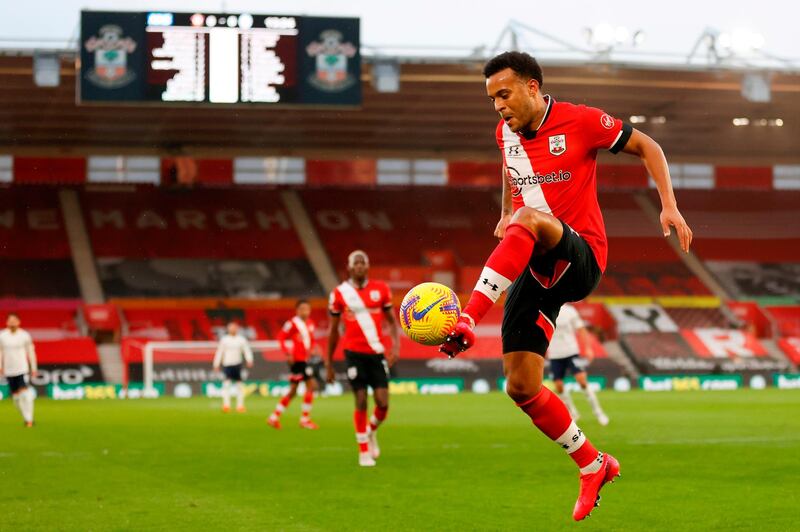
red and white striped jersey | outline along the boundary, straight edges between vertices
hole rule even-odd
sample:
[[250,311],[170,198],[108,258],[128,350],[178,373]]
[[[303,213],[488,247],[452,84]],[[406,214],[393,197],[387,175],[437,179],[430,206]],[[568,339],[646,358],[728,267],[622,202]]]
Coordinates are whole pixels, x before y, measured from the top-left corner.
[[[315,323],[310,319],[303,321],[298,315],[285,322],[277,337],[283,352],[291,354],[295,362],[306,362],[315,343],[314,336],[316,329]],[[292,341],[292,349],[287,344],[288,340]]]
[[368,280],[363,287],[359,288],[349,280],[342,283],[331,292],[329,300],[329,312],[334,316],[341,315],[345,330],[342,339],[342,345],[343,349],[366,354],[383,354],[385,350],[383,329],[384,311],[392,307],[392,299],[390,290],[387,284],[381,281]]
[[587,241],[601,270],[605,271],[607,260],[607,241],[604,223],[597,198],[596,159],[598,150],[605,149],[617,154],[624,147],[633,131],[630,126],[596,108],[556,101],[546,94],[547,107],[541,122],[535,130],[524,134],[512,132],[504,120],[500,120],[496,130],[497,143],[503,154],[506,177],[509,181],[514,211],[525,205],[550,214],[563,221]]

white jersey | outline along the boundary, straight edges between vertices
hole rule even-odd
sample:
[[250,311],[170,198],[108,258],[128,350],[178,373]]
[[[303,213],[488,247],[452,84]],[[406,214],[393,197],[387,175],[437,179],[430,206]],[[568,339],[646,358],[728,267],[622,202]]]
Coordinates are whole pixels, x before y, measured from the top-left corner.
[[561,309],[558,317],[556,321],[556,326],[547,353],[548,359],[561,359],[580,354],[580,350],[576,335],[578,330],[586,326],[577,311],[573,306],[566,304]]
[[8,377],[22,375],[37,370],[37,362],[33,343],[30,334],[26,331],[22,329],[18,329],[13,333],[7,328],[0,331],[0,368],[2,368],[4,375]]
[[248,342],[245,336],[225,334],[220,340],[214,359],[213,364],[225,366],[233,366],[242,364],[244,358],[248,363],[252,363],[253,359],[252,352]]

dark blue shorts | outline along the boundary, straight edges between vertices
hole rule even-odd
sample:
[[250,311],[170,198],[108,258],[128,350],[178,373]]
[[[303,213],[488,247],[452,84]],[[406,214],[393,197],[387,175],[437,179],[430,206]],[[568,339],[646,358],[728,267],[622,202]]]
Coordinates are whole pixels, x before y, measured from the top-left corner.
[[8,376],[6,377],[11,395],[13,395],[25,388],[28,387],[27,378],[26,380],[27,375],[23,374],[22,375],[12,376]]
[[227,366],[223,366],[222,370],[225,376],[226,380],[230,380],[236,382],[242,381],[241,373],[242,367],[241,363],[237,365]]
[[567,373],[574,375],[586,371],[587,361],[576,354],[566,358],[550,360],[550,368],[554,380],[563,380]]

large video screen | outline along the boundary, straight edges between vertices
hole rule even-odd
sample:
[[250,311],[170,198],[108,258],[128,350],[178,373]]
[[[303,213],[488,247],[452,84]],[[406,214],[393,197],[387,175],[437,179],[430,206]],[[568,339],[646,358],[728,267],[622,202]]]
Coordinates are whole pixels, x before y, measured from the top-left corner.
[[303,104],[355,106],[361,104],[359,38],[360,26],[357,18],[308,17],[303,16],[201,13],[83,11],[81,18],[81,55],[78,86],[78,103],[139,103],[224,105],[237,104]]

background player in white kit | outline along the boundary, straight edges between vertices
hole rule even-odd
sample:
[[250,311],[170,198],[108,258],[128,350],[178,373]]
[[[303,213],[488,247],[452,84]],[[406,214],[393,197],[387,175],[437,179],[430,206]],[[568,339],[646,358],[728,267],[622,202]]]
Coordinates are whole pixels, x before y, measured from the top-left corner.
[[237,388],[237,412],[246,412],[244,404],[244,388],[241,373],[243,358],[249,368],[253,368],[253,355],[247,339],[239,333],[238,323],[232,322],[227,325],[227,333],[221,338],[214,358],[213,365],[214,370],[219,370],[221,364],[224,375],[222,388],[223,406],[223,411],[227,413],[230,409],[230,386],[232,382],[236,382]]
[[[594,354],[590,339],[590,334],[576,309],[570,304],[563,305],[557,318],[555,330],[547,352],[547,357],[550,361],[550,366],[557,392],[569,409],[574,420],[579,419],[579,413],[576,408],[568,390],[564,386],[563,379],[568,372],[572,374],[586,395],[595,416],[600,424],[604,426],[609,423],[609,418],[603,411],[594,392],[588,385],[586,368],[594,358]],[[585,358],[581,357],[580,343],[584,346],[583,354]]]
[[28,375],[36,377],[38,373],[35,351],[31,336],[28,332],[20,328],[21,322],[17,314],[11,313],[7,319],[7,328],[0,331],[0,376],[4,376],[7,380],[14,403],[22,415],[26,426],[32,428],[34,419],[34,392],[28,382]]

